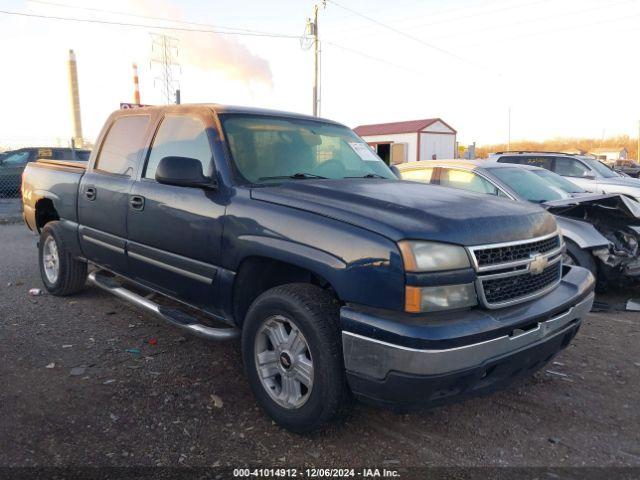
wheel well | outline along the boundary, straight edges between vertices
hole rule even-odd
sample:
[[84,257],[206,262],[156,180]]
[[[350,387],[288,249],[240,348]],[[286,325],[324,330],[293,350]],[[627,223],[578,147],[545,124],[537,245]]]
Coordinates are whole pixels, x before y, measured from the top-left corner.
[[322,277],[308,270],[289,263],[262,257],[249,257],[243,261],[239,268],[234,282],[233,295],[233,301],[234,317],[238,325],[242,325],[245,316],[250,306],[257,297],[264,292],[274,287],[281,285],[300,282],[313,284],[331,292],[337,298],[336,294],[332,286]]
[[40,231],[48,222],[52,221],[59,220],[59,216],[55,208],[51,199],[45,198],[37,201],[35,208],[35,217],[37,230]]

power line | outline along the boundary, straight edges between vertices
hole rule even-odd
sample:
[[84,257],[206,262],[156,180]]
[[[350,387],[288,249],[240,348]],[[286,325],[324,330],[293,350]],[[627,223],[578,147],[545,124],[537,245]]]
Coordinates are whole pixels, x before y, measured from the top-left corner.
[[333,0],[327,0],[328,2],[333,4],[340,8],[341,8],[382,27],[429,48],[440,52],[468,64],[475,65],[471,61],[454,53],[425,41],[417,37],[391,26],[377,20],[340,4]]
[[385,59],[371,55],[361,51],[348,47],[329,41],[324,40],[323,43],[353,54],[375,61],[400,69],[416,74],[423,76],[428,74],[426,72],[422,72],[412,68],[391,62]]
[[[421,24],[404,26],[407,29],[414,29],[450,23],[473,18],[497,13],[509,10],[523,8],[534,5],[551,1],[552,0],[536,0],[531,2],[522,4],[513,5],[491,10],[483,10],[463,16],[457,16],[453,18],[446,18]],[[435,12],[428,16],[440,15],[461,10],[467,10],[469,7],[458,7]],[[406,20],[412,20],[417,18],[413,16],[411,17],[405,17],[396,21],[402,22]]]
[[[445,15],[449,13],[456,12],[462,10],[467,10],[470,8],[474,8],[480,5],[485,6],[488,4],[500,2],[505,0],[493,0],[488,2],[484,2],[481,0],[477,0],[477,3],[474,5],[468,5],[438,10],[429,13],[429,17]],[[362,25],[357,27],[350,27],[346,29],[341,29],[334,32],[339,34],[339,33],[347,31],[352,32],[355,30],[361,30],[368,27]],[[391,23],[403,22],[407,20],[412,20],[416,19],[416,15],[413,16],[400,18],[391,20]],[[370,10],[370,12],[378,12],[382,10],[380,9]],[[384,11],[386,9],[382,9]]]
[[523,4],[513,5],[497,9],[486,11],[477,12],[473,14],[464,15],[450,19],[444,19],[432,22],[422,24],[412,25],[407,28],[422,28],[422,27],[438,25],[446,23],[455,22],[468,19],[491,14],[498,13],[505,11],[522,8],[543,3],[546,3],[552,0],[536,0],[531,2]]
[[28,0],[34,3],[72,9],[77,9],[102,13],[154,20],[163,21],[167,21],[174,23],[212,28],[254,33],[270,34],[272,33],[259,30],[249,29],[238,27],[230,27],[219,25],[171,19],[166,17],[158,17],[132,13],[128,12],[89,7],[79,6],[41,0]]
[[[516,22],[500,23],[502,24],[487,27],[480,29],[474,29],[473,33],[488,31],[492,31],[498,28],[510,27],[530,24],[548,20],[554,20],[558,18],[569,16],[578,15],[600,9],[625,4],[629,4],[634,2],[634,0],[622,0],[624,1],[615,2],[604,5],[599,4],[589,8],[559,13],[551,16],[539,17]],[[459,33],[443,35],[435,37],[430,37],[433,39],[444,39],[448,38],[459,37]]]
[[[524,35],[515,36],[515,37],[497,39],[489,42],[479,42],[469,46],[469,48],[473,48],[483,46],[514,41],[542,35],[552,35],[572,30],[579,29],[622,21],[640,17],[640,13],[637,14],[629,15],[622,17],[611,18],[586,24],[574,25],[559,29],[537,31]],[[637,27],[627,29],[630,31],[639,29]]]
[[195,29],[167,26],[142,24],[125,22],[118,22],[94,19],[87,19],[71,17],[66,17],[52,16],[19,12],[0,10],[0,14],[55,20],[101,24],[130,27],[134,27],[152,29],[156,29],[202,33],[211,33],[227,35],[252,36],[261,37],[299,39],[299,35],[292,35],[272,33],[235,32],[211,29]]

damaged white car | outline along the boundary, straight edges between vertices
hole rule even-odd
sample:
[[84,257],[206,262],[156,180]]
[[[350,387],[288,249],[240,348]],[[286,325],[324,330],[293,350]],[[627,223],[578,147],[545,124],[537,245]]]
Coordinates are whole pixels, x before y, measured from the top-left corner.
[[[640,203],[623,195],[610,194],[608,195],[592,195],[545,202],[544,207],[553,214],[561,216],[565,218],[578,220],[583,224],[587,221],[593,228],[583,232],[578,236],[582,241],[585,249],[590,251],[593,256],[600,261],[597,264],[599,277],[604,280],[615,280],[621,277],[640,277],[639,243],[640,239]],[[593,245],[600,242],[600,246]]]

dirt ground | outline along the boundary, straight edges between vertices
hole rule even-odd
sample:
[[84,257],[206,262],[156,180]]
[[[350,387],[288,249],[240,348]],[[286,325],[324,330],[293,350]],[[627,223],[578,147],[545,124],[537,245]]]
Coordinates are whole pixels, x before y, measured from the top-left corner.
[[[72,298],[28,295],[30,287],[42,288],[36,261],[35,237],[19,224],[0,226],[0,466],[195,466],[348,467],[377,466],[393,468],[430,466],[640,466],[640,313],[612,312],[588,314],[574,342],[552,364],[528,380],[491,396],[403,416],[358,404],[345,424],[314,436],[298,436],[278,428],[257,408],[244,377],[238,343],[214,344],[188,337],[93,287]],[[599,300],[614,302],[640,294],[640,289],[608,294]]]

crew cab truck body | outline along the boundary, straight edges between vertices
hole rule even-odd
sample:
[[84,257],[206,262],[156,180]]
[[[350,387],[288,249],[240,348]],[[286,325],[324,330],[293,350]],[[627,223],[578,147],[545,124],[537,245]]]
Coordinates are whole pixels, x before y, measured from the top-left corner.
[[[244,369],[259,403],[276,422],[298,433],[315,429],[343,414],[352,395],[375,403],[391,405],[431,405],[492,391],[536,370],[570,342],[593,301],[593,276],[582,267],[562,267],[563,241],[552,216],[540,208],[451,189],[398,180],[361,138],[339,123],[296,114],[216,105],[181,105],[114,112],[106,123],[86,168],[52,162],[29,164],[23,179],[24,216],[28,227],[39,233],[40,266],[45,287],[54,294],[65,295],[79,291],[85,284],[88,263],[99,268],[88,276],[93,283],[156,314],[176,326],[206,338],[223,339],[241,335]],[[158,292],[197,309],[229,327],[218,328],[175,308],[163,307],[136,293],[138,287]]]

